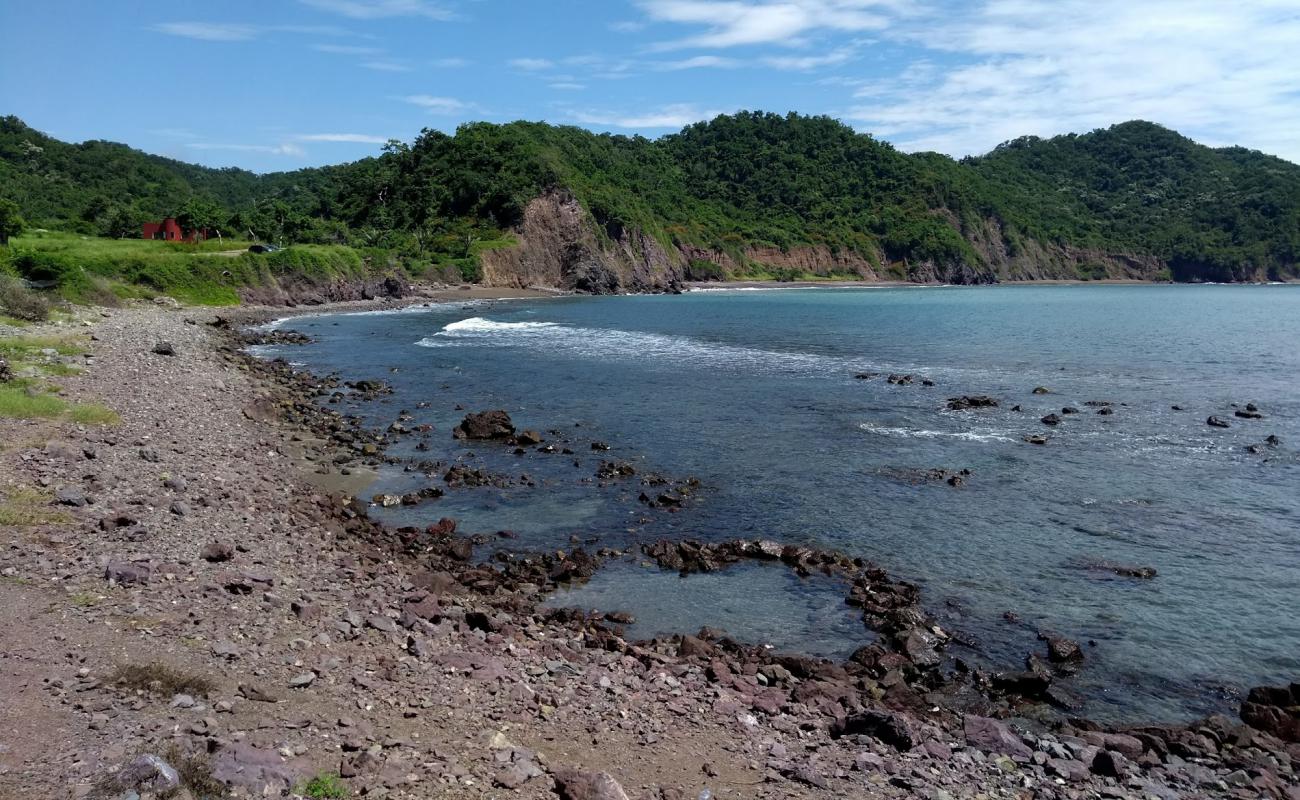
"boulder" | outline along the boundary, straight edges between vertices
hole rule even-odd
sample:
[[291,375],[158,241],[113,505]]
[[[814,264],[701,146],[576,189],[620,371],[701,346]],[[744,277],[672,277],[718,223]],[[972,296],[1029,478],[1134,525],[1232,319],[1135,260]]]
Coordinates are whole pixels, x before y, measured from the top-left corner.
[[1082,661],[1084,657],[1083,651],[1078,643],[1070,639],[1056,635],[1042,634],[1039,638],[1047,642],[1049,660],[1054,663],[1072,663]]
[[1128,759],[1120,753],[1109,750],[1100,750],[1093,759],[1091,766],[1091,771],[1099,776],[1114,778],[1121,781],[1127,780],[1132,771]]
[[142,754],[125,766],[114,776],[113,781],[119,788],[161,794],[176,790],[181,782],[177,770],[157,755]]
[[918,738],[907,718],[900,714],[882,710],[867,710],[836,721],[832,724],[830,731],[832,738],[838,738],[848,735],[869,735],[902,752],[911,750],[918,742]]
[[1015,757],[1031,758],[1032,752],[1006,724],[990,718],[968,715],[963,718],[963,732],[968,745],[987,753],[995,753]]
[[279,796],[307,778],[311,772],[311,767],[301,758],[286,760],[274,749],[257,747],[243,742],[233,742],[217,752],[212,758],[211,775],[213,779],[230,787],[243,789],[252,796]]
[[452,432],[457,439],[480,440],[503,440],[515,436],[515,428],[507,412],[503,410],[491,410],[487,411],[468,414]]
[[1044,425],[1055,426],[1061,422],[1061,418],[1056,413],[1051,413],[1039,419]]
[[151,567],[147,564],[141,564],[124,561],[110,561],[105,568],[105,579],[120,585],[143,585],[149,582],[151,575]]
[[553,774],[557,793],[562,800],[629,800],[628,796],[618,782],[606,772],[586,772],[566,767],[555,770]]
[[173,344],[167,341],[160,341],[153,347],[152,352],[155,354],[167,356],[172,356],[177,355]]
[[205,545],[200,552],[200,557],[206,561],[214,563],[229,561],[234,555],[235,549],[233,545],[227,542],[217,541],[213,541]]
[[1206,423],[1209,426],[1219,428],[1229,428],[1230,424],[1225,420],[1224,420],[1219,417],[1211,415],[1211,416],[1207,418]]
[[995,407],[999,405],[998,400],[989,396],[962,396],[958,397],[948,398],[946,407],[950,410],[965,410]]
[[1240,710],[1240,716],[1247,725],[1275,736],[1280,739],[1290,742],[1300,742],[1300,681],[1286,686],[1270,687],[1264,686],[1252,688]]

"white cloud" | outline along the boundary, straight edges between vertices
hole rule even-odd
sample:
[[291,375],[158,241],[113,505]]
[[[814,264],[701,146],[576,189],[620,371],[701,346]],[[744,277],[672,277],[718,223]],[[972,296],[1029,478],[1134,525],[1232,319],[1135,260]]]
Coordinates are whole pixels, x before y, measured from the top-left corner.
[[807,71],[830,66],[837,66],[848,62],[854,59],[856,54],[854,48],[844,47],[832,51],[823,55],[811,56],[769,56],[761,59],[763,64],[776,69],[794,71]]
[[881,30],[889,26],[890,17],[881,12],[898,6],[895,0],[640,0],[639,4],[651,20],[705,28],[703,32],[681,39],[659,43],[658,48],[706,47],[717,48],[762,44],[801,45],[806,43],[805,36],[813,33]]
[[361,63],[361,67],[375,71],[394,72],[407,72],[411,71],[411,67],[400,63],[389,61],[367,61]]
[[475,108],[471,105],[455,98],[434,96],[423,94],[405,96],[398,98],[405,102],[423,108],[433,113],[444,114],[455,114],[465,112]]
[[661,71],[677,71],[701,68],[733,68],[741,66],[741,62],[735,59],[710,55],[703,55],[675,61],[657,62],[652,65],[654,69]]
[[566,90],[571,91],[584,90],[586,86],[580,83],[563,81],[548,84],[549,88],[557,90]]
[[553,67],[555,63],[550,60],[542,58],[516,58],[508,61],[508,64],[514,68],[526,71],[539,71],[549,69]]
[[239,24],[194,22],[174,22],[172,23],[161,23],[151,26],[153,30],[171,35],[206,41],[222,42],[245,41],[254,39],[260,32],[256,26]]
[[319,133],[317,134],[301,134],[294,137],[297,141],[310,142],[351,143],[378,144],[384,144],[390,139],[386,137],[352,133]]
[[869,82],[857,94],[870,100],[851,109],[848,117],[906,149],[933,149],[957,155],[984,152],[1004,140],[1027,134],[1044,136],[1088,130],[1131,119],[1148,119],[1212,144],[1240,143],[1300,162],[1300,97],[1295,53],[1300,39],[1300,7],[1295,0],[1260,0],[1232,4],[1206,0],[989,0],[974,9],[933,18],[926,26],[900,35],[937,53],[940,63],[921,60],[922,68],[905,71],[895,82]]
[[449,20],[455,17],[454,13],[441,5],[420,0],[300,0],[300,2],[317,9],[356,19],[375,19],[412,16],[440,20]]
[[467,66],[471,63],[467,59],[456,57],[438,58],[431,62],[432,66],[440,68],[459,68]]
[[642,30],[647,26],[644,22],[628,20],[626,21],[617,21],[609,24],[608,27],[611,31],[622,33],[634,33]]
[[572,116],[575,121],[587,125],[632,129],[679,128],[698,121],[712,118],[723,112],[715,110],[703,110],[691,104],[671,104],[657,109],[629,113],[607,112],[576,112]]
[[194,150],[252,152],[300,157],[306,154],[302,147],[292,142],[285,142],[278,145],[260,145],[197,142],[184,145]]
[[374,55],[384,52],[379,48],[366,46],[327,44],[316,44],[311,47],[318,51],[327,53],[345,55]]

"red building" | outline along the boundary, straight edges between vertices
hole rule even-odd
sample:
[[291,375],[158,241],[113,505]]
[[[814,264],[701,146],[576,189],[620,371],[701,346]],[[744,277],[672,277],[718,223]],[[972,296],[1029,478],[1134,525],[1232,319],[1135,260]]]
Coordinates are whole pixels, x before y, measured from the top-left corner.
[[147,239],[186,242],[192,243],[198,241],[206,240],[209,233],[207,229],[191,230],[184,230],[173,217],[169,217],[159,222],[145,222],[142,227],[142,238]]

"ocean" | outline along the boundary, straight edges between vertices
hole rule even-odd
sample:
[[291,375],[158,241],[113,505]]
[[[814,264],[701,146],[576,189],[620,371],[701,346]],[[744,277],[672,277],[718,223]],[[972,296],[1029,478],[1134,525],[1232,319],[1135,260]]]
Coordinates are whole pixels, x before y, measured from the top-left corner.
[[[1084,643],[1085,664],[1065,685],[1088,716],[1111,722],[1174,721],[1235,708],[1243,689],[1300,675],[1300,286],[1037,285],[1033,286],[704,290],[677,296],[580,297],[436,304],[393,312],[297,317],[278,324],[313,336],[312,344],[260,348],[316,373],[388,381],[393,395],[340,407],[384,429],[404,410],[433,428],[423,452],[409,436],[388,451],[409,460],[457,461],[511,478],[516,486],[459,488],[421,506],[372,509],[385,523],[425,525],[449,515],[467,532],[494,535],[478,552],[634,546],[661,538],[764,538],[834,549],[865,558],[922,587],[924,606],[970,642],[949,652],[990,667],[1021,668],[1027,653],[1044,651],[1037,632],[1052,631]],[[754,643],[841,658],[871,638],[834,580],[758,564],[688,578],[661,571],[631,553],[550,602],[634,613],[633,637],[712,626]],[[455,442],[449,432],[466,412],[495,408],[575,452],[516,454],[501,444]],[[677,514],[642,504],[640,476],[697,477],[701,485]],[[443,481],[390,464],[366,493],[403,492]],[[594,476],[601,459],[630,462],[638,476],[602,482]],[[997,407],[955,411],[945,401],[965,394],[994,396]],[[1114,565],[1152,567],[1149,580],[1115,574]],[[969,471],[955,487],[928,470]],[[1211,414],[1229,422],[1226,429],[1205,424]],[[890,384],[890,375],[914,375],[910,383]],[[1251,403],[1261,418],[1237,417]]]

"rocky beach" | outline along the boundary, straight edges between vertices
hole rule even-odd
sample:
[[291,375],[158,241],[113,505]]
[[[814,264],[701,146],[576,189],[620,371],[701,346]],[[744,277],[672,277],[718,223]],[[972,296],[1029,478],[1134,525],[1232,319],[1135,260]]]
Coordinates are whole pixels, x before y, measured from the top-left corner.
[[[1080,667],[1080,644],[1048,630],[1021,670],[991,672],[945,655],[954,635],[937,621],[918,587],[852,555],[767,539],[665,540],[644,544],[635,557],[681,573],[716,572],[746,561],[839,579],[874,640],[841,662],[749,646],[710,628],[642,642],[624,637],[627,615],[545,607],[545,598],[560,585],[584,581],[621,552],[582,545],[545,553],[501,551],[481,563],[474,547],[501,538],[439,515],[435,497],[492,478],[464,462],[429,470],[427,491],[371,498],[363,478],[388,462],[387,446],[411,437],[457,437],[468,448],[507,448],[526,460],[557,448],[602,479],[638,481],[643,504],[655,512],[688,514],[689,479],[642,476],[590,443],[519,428],[506,412],[471,407],[456,430],[374,429],[332,409],[328,399],[383,394],[384,384],[317,375],[247,355],[246,346],[293,336],[249,328],[286,312],[259,308],[230,311],[142,304],[114,309],[78,309],[75,321],[41,333],[85,337],[87,353],[63,358],[81,372],[59,380],[68,399],[104,403],[121,417],[119,425],[0,419],[0,498],[9,512],[0,551],[0,684],[0,796],[98,798],[307,796],[553,798],[576,800],[817,797],[1300,798],[1300,683],[1251,690],[1238,718],[1219,715],[1188,724],[1106,727],[1070,715],[1054,681]],[[425,526],[385,527],[365,513],[371,504],[428,507]],[[402,302],[468,300],[455,292]],[[330,309],[392,307],[380,301]]]

